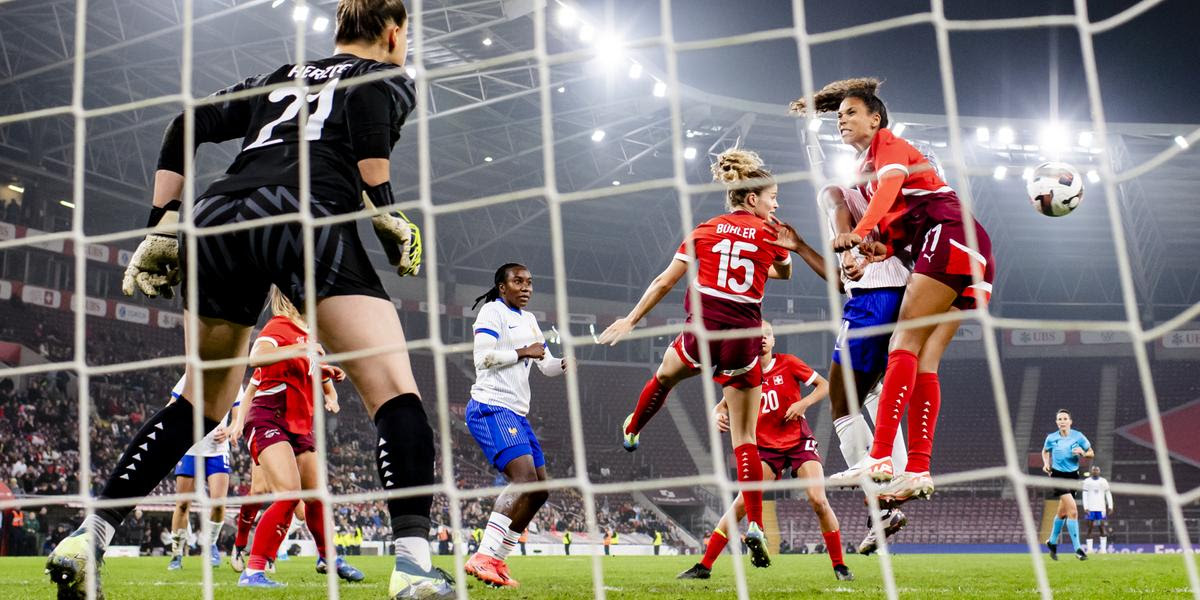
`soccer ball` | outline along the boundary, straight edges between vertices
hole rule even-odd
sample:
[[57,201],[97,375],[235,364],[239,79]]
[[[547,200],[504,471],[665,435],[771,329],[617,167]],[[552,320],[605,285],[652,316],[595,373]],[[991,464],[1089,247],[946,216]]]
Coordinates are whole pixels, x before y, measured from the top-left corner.
[[1027,183],[1027,192],[1034,209],[1046,216],[1057,217],[1064,216],[1070,213],[1080,205],[1083,195],[1083,179],[1079,172],[1069,164],[1060,162],[1046,162],[1037,166]]

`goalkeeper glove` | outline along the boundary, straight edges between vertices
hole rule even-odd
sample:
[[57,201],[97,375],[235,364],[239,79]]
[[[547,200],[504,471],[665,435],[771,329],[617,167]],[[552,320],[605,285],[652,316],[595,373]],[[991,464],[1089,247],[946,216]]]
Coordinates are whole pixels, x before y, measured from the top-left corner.
[[[376,236],[380,240],[389,263],[396,268],[400,276],[416,276],[419,272],[422,254],[422,246],[420,230],[417,225],[411,222],[399,209],[374,215],[371,220]],[[363,192],[364,206],[373,210],[378,206],[382,207],[391,206],[393,198],[390,182],[385,182],[376,186],[368,187]]]
[[173,200],[163,207],[152,207],[147,226],[155,229],[138,246],[124,272],[121,291],[127,296],[133,296],[138,289],[148,297],[162,296],[168,300],[174,297],[173,286],[178,285],[183,277],[180,267],[178,239],[174,230],[178,222],[179,200]]

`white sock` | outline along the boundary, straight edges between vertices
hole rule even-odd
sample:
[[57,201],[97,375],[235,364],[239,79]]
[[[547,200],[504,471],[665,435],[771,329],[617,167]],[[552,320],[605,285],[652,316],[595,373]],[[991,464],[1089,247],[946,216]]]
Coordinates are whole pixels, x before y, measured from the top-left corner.
[[[1100,544],[1100,553],[1107,553],[1107,536],[1099,536]],[[1089,541],[1089,552],[1091,548],[1090,541]]]
[[101,548],[106,548],[110,545],[115,533],[115,529],[112,525],[96,514],[92,514],[86,518],[79,528],[89,530],[93,535],[93,539],[100,544]]
[[220,532],[222,531],[224,523],[223,521],[208,521],[209,531],[209,536],[210,544],[216,544],[219,538]]
[[[892,455],[893,465],[893,471],[896,473],[901,473],[905,471],[908,456],[904,431],[903,422],[898,425],[897,429],[896,436],[893,442],[893,451]],[[882,387],[882,383],[875,386],[867,395],[863,402],[863,408],[875,421],[879,398]]]
[[503,560],[502,553],[506,536],[510,530],[511,518],[493,511],[485,528],[483,537],[479,546],[479,552],[484,555]]
[[293,515],[292,520],[289,526],[285,539],[289,538],[294,533],[300,528],[304,526],[304,521],[300,519]]
[[867,456],[873,439],[873,433],[862,414],[854,415],[848,415],[835,420],[834,424],[836,432],[839,438],[839,445],[842,455],[848,467],[855,465]]
[[1086,549],[1089,554],[1093,551],[1093,539],[1091,538],[1087,538],[1086,543]]
[[509,529],[503,538],[500,550],[497,554],[496,557],[502,561],[510,554],[517,544],[521,534],[518,532]]
[[172,556],[181,556],[183,553],[183,548],[187,535],[187,530],[182,528],[180,529],[176,529],[172,534]]
[[406,537],[394,539],[395,554],[399,558],[403,558],[415,564],[423,570],[427,571],[432,568],[432,562],[429,542],[425,539],[420,537]]

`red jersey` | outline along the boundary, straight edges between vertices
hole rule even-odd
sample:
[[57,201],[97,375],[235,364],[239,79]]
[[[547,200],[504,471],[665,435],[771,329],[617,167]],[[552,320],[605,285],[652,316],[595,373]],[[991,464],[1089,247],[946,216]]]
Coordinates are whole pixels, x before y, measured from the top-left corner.
[[[253,404],[277,402],[272,408],[283,411],[287,429],[292,433],[302,435],[312,432],[314,407],[312,380],[319,367],[303,356],[286,359],[276,363],[256,368],[250,382],[258,388]],[[277,316],[270,319],[254,343],[265,341],[277,347],[287,346],[307,342],[307,333],[286,317]],[[277,398],[282,398],[285,402],[278,402]]]
[[[754,312],[758,311],[764,295],[769,269],[774,262],[790,262],[790,252],[767,242],[775,237],[766,221],[747,211],[739,210],[705,221],[688,235],[694,246],[694,256],[698,258],[697,277],[693,284],[701,294],[726,301],[753,306]],[[675,253],[675,259],[687,262],[692,260],[685,241]]]
[[[905,140],[894,135],[889,129],[883,128],[877,132],[863,158],[858,173],[861,184],[856,187],[870,203],[854,232],[865,238],[877,225],[884,241],[895,250],[902,250],[913,242],[914,237],[923,230],[927,222],[961,222],[962,208],[952,188],[943,181],[927,157]],[[888,206],[876,206],[875,195],[880,191],[894,199]]]
[[756,446],[779,450],[786,450],[798,446],[804,438],[812,438],[813,434],[806,420],[802,418],[798,421],[786,421],[785,416],[787,409],[801,399],[801,385],[813,385],[819,375],[798,357],[786,354],[774,354],[770,363],[763,365],[761,410],[756,425]]

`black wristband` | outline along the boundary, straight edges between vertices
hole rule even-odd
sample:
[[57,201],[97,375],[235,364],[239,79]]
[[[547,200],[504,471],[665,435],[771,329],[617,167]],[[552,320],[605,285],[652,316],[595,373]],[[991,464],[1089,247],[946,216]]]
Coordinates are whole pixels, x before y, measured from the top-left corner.
[[368,198],[377,208],[391,205],[394,201],[392,189],[389,180],[375,186],[366,186],[364,190]]
[[152,207],[146,227],[151,228],[157,226],[167,212],[180,210],[181,202],[178,200],[172,200],[162,207]]

